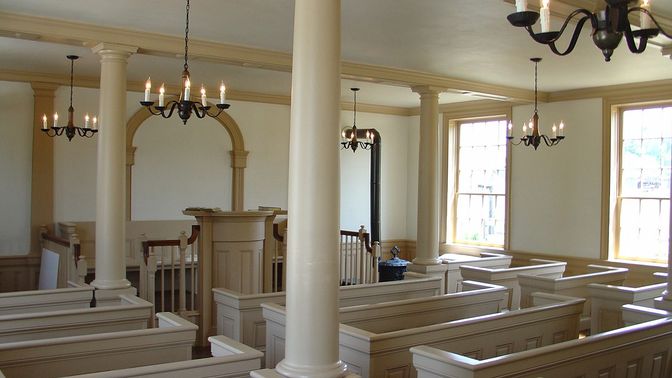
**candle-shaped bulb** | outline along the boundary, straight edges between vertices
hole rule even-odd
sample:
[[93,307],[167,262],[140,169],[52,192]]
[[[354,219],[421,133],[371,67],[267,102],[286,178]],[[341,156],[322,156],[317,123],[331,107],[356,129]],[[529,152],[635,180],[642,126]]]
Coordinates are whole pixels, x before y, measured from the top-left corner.
[[552,131],[554,140],[556,137],[557,139],[557,127],[554,123],[552,126]]
[[341,133],[342,138],[345,139],[346,139],[346,129],[344,128]]
[[57,127],[58,119],[58,113],[54,113],[53,122],[53,127]]
[[46,129],[45,130],[48,128],[47,123],[47,117],[45,113],[42,118],[42,129]]
[[[640,11],[640,28],[643,29],[649,29],[653,28],[653,26],[651,18],[648,14],[642,11]],[[645,11],[650,11],[650,4],[648,0],[642,0],[642,2],[640,5],[641,8],[647,10]]]
[[187,101],[189,100],[190,96],[190,79],[187,77],[184,83],[184,100]]
[[206,91],[203,85],[204,84],[202,84],[200,92],[201,94],[201,102],[204,107],[208,104],[207,103]]
[[225,86],[222,80],[220,87],[220,104],[224,104],[225,102],[226,87]]
[[163,82],[159,90],[159,106],[162,107],[164,106],[165,84],[164,86]]
[[151,77],[148,77],[148,78],[145,84],[144,100],[145,102],[149,101],[150,97],[151,83]]
[[562,120],[559,125],[559,134],[560,136],[564,136],[564,123]]
[[522,132],[523,130],[523,135],[527,135],[527,124],[525,123],[523,123]]
[[549,32],[550,30],[550,13],[549,4],[550,0],[542,0],[542,6],[540,10],[540,21],[541,25],[542,33]]
[[523,12],[527,10],[527,0],[516,0],[516,8],[517,12]]
[[95,115],[92,119],[92,129],[97,129],[97,118]]
[[507,137],[511,137],[512,135],[512,130],[513,126],[511,122],[509,122],[507,126]]
[[84,127],[87,128],[89,128],[90,116],[89,118],[88,112],[85,116],[85,123]]

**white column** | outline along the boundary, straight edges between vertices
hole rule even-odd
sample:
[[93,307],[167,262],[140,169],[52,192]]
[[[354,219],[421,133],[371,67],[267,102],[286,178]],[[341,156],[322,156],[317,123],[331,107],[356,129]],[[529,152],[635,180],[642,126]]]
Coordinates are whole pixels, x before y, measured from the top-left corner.
[[[665,291],[663,292],[662,299],[668,303],[664,304],[666,309],[672,310],[672,243],[668,242],[668,265],[667,286]],[[672,230],[672,201],[670,201],[670,218],[669,229]],[[672,196],[672,186],[670,195]]]
[[419,93],[421,102],[420,113],[419,160],[418,180],[417,231],[416,256],[411,263],[415,265],[432,265],[439,264],[439,209],[440,203],[438,195],[439,191],[439,174],[438,170],[439,162],[438,146],[439,142],[438,114],[438,97],[441,90],[437,88],[426,86],[412,87],[414,92]]
[[125,146],[126,112],[126,73],[127,59],[138,48],[104,43],[94,47],[93,51],[101,56],[101,68],[98,145],[97,152],[96,248],[95,277],[92,285],[98,289],[118,289],[130,287],[130,282],[126,279],[125,260],[125,162],[126,155]]
[[276,367],[276,371],[286,377],[340,377],[345,375],[346,365],[339,360],[338,341],[338,265],[339,227],[339,197],[340,51],[340,0],[296,0],[295,4],[290,135],[287,264],[287,308],[285,358]]

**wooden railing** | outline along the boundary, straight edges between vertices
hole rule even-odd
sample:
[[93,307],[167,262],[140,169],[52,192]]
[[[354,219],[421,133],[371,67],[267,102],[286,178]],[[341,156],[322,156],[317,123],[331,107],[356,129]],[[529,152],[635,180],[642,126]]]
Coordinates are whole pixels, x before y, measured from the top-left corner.
[[[378,262],[382,252],[379,242],[370,243],[370,235],[362,225],[358,231],[340,230],[339,275],[341,286],[378,282]],[[273,258],[273,292],[283,291],[286,283],[286,237],[286,229],[282,229],[280,224],[275,223],[273,230],[273,236],[276,242],[275,254]]]
[[[142,240],[142,259],[140,269],[140,284],[139,293],[142,298],[154,304],[157,312],[174,312],[185,318],[194,318],[198,316],[199,310],[196,306],[198,266],[198,254],[196,241],[200,232],[200,226],[193,224],[189,238],[183,230],[178,239],[170,240]],[[160,296],[156,297],[157,291]],[[176,307],[176,297],[178,298]]]
[[352,231],[340,230],[340,251],[339,258],[340,282],[341,286],[371,283],[378,282],[378,260],[381,255],[381,249],[378,242],[374,242],[373,248],[370,243],[370,236],[362,224],[358,231]]
[[73,234],[67,239],[59,237],[49,233],[47,227],[40,227],[40,238],[41,248],[58,254],[59,257],[57,283],[57,287],[61,288],[84,285],[87,272],[87,263],[81,252],[80,242],[78,238],[77,234]]

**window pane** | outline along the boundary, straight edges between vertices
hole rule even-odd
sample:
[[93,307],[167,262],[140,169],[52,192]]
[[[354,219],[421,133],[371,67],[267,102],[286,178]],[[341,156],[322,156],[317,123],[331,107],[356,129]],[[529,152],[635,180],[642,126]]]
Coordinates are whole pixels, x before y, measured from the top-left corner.
[[618,258],[665,262],[668,253],[670,213],[669,209],[670,183],[672,160],[672,106],[659,107],[625,110],[621,117],[621,134],[620,167],[615,171],[620,173],[618,192],[621,198],[617,216],[618,237],[616,250]]
[[506,186],[506,133],[507,123],[503,120],[491,120],[482,122],[459,123],[458,169],[457,186],[457,205],[455,209],[455,235],[456,241],[474,243],[502,245],[504,240],[505,219],[505,204],[504,197]]

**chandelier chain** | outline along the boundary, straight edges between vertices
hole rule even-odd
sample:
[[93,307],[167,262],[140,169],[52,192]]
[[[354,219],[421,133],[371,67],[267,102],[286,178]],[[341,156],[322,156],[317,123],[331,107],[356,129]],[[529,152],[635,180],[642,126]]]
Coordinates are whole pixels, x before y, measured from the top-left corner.
[[538,89],[537,85],[538,79],[538,61],[535,61],[535,79],[534,96],[535,108],[534,110],[536,114],[538,110],[537,106],[538,101]]
[[353,126],[356,126],[356,122],[357,106],[357,91],[353,91],[354,93],[354,107],[353,122]]
[[72,107],[73,99],[73,83],[74,65],[74,59],[71,59],[71,66],[70,85],[70,107]]
[[188,44],[189,38],[188,40],[189,26],[189,20],[190,2],[191,1],[187,0],[186,5],[186,10],[185,41],[185,45],[184,66],[184,70],[188,72]]

